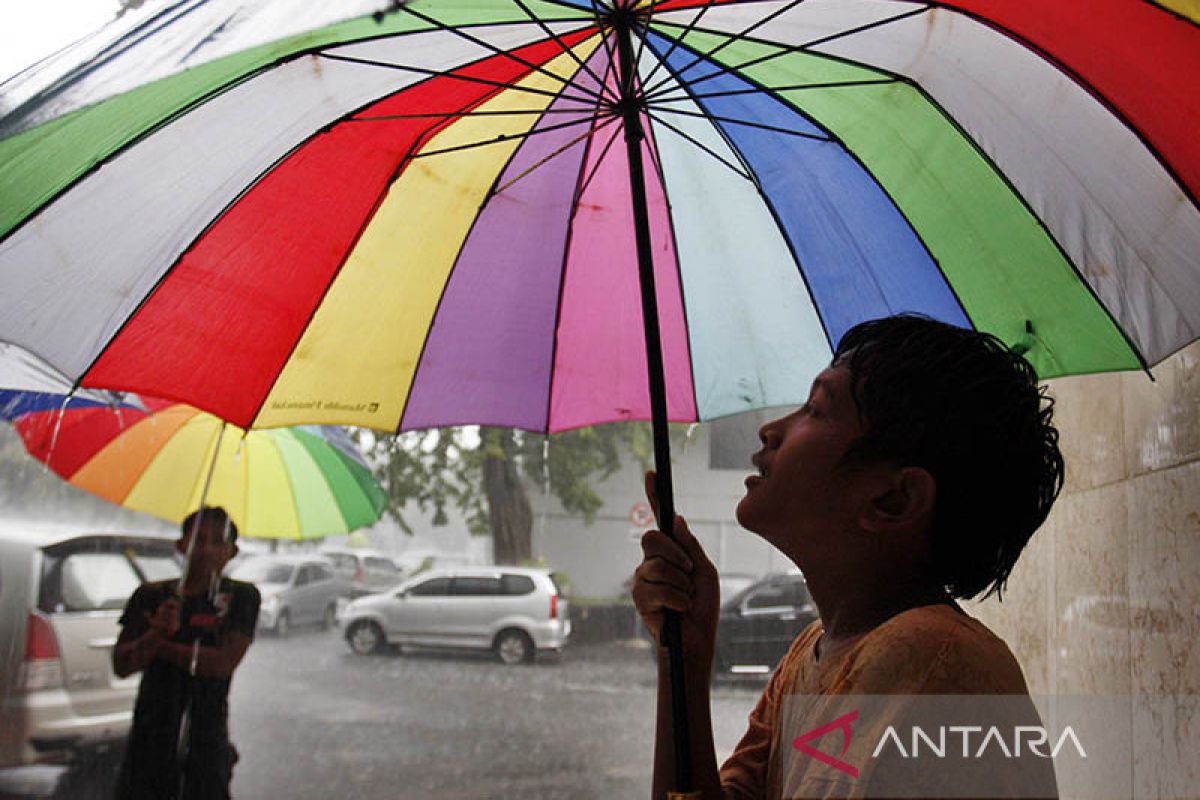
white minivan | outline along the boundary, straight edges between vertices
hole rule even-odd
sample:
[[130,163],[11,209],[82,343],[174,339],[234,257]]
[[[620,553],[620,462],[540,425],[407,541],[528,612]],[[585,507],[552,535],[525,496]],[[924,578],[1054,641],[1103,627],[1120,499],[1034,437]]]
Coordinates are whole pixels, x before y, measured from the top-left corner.
[[111,654],[119,633],[118,621],[128,598],[142,582],[178,578],[180,561],[174,549],[175,534],[159,536],[142,534],[81,532],[78,528],[55,528],[6,522],[0,532],[0,771],[32,764],[66,763],[93,750],[122,743],[129,730],[140,674],[121,679],[112,672]]
[[358,654],[373,654],[388,645],[490,649],[507,665],[531,661],[538,651],[560,652],[571,631],[568,605],[549,569],[508,567],[463,567],[426,571],[389,591],[364,597],[349,603],[341,617],[349,647]]

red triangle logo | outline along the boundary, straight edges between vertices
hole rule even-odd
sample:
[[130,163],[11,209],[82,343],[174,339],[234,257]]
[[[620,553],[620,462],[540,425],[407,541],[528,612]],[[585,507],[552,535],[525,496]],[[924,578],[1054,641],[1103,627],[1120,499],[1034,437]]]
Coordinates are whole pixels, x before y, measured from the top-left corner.
[[836,757],[820,751],[807,744],[834,730],[841,730],[843,734],[843,743],[840,755],[845,755],[850,745],[852,734],[851,724],[858,719],[858,710],[854,710],[830,722],[807,732],[795,738],[792,743],[793,748],[802,752],[857,779],[859,775],[859,769]]

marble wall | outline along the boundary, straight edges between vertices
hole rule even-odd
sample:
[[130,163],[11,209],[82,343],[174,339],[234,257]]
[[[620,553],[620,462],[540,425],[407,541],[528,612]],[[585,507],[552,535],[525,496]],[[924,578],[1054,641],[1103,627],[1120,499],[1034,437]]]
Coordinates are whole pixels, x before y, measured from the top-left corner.
[[[1153,370],[1153,381],[1142,373],[1065,378],[1050,382],[1067,466],[1066,486],[1047,523],[1036,535],[1014,571],[1005,600],[979,602],[971,611],[1007,640],[1023,666],[1033,695],[1101,695],[1131,699],[1126,724],[1134,755],[1128,780],[1133,797],[1200,797],[1200,615],[1200,345],[1194,345]],[[1061,776],[1064,791],[1086,797],[1087,775]],[[1164,707],[1159,697],[1191,695],[1190,701]]]

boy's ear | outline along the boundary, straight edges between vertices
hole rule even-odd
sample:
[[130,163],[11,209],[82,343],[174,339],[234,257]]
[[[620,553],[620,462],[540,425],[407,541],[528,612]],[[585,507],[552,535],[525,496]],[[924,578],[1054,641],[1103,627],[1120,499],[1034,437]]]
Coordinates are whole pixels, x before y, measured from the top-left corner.
[[889,471],[877,484],[860,516],[860,522],[865,530],[882,533],[909,532],[926,527],[931,523],[936,496],[936,481],[926,469],[919,467],[904,467]]

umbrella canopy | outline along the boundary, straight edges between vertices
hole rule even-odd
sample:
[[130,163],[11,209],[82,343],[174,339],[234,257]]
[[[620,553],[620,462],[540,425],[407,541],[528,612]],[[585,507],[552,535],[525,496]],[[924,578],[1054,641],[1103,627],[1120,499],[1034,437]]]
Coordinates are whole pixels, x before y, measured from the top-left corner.
[[[83,107],[160,55],[151,42],[99,57],[1,119],[0,335],[39,377],[186,399],[247,429],[318,421],[394,430],[474,422],[548,431],[650,415],[630,179],[631,153],[620,140],[631,118],[642,127],[648,251],[653,261],[669,417],[700,420],[800,399],[842,332],[860,320],[906,310],[989,331],[1024,349],[1043,377],[1150,366],[1196,338],[1200,327],[1200,110],[1200,30],[1190,3],[1171,9],[1139,0],[1099,0],[1083,15],[1072,2],[729,1],[665,0],[617,6],[580,0],[416,0],[378,19],[368,17],[227,55]],[[634,75],[625,83],[618,44],[631,40]]]
[[385,496],[346,434],[338,427],[297,427],[245,433],[187,405],[145,397],[87,394],[70,398],[58,395],[0,391],[0,418],[12,423],[30,454],[73,485],[122,506],[178,523],[199,506],[211,470],[206,504],[224,506],[244,536],[301,540],[345,533],[377,521],[385,505]]

